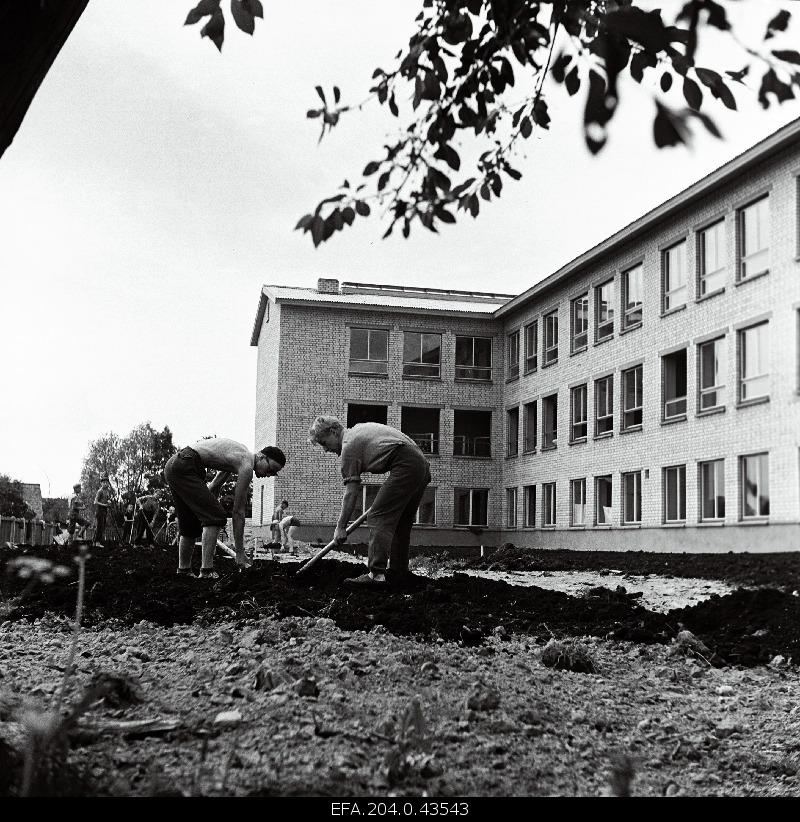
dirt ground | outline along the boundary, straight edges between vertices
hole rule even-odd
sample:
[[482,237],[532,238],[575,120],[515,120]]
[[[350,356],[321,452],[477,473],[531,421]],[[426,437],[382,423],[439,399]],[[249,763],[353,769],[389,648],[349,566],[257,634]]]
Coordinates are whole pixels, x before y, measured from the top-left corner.
[[[69,765],[81,779],[80,793],[122,795],[178,794],[221,795],[430,796],[595,795],[617,791],[630,775],[635,795],[800,795],[800,708],[796,703],[800,654],[800,557],[794,554],[676,555],[604,552],[502,551],[469,566],[504,571],[593,571],[609,582],[578,595],[467,575],[462,561],[432,560],[438,574],[376,592],[351,591],[340,580],[361,572],[357,564],[326,558],[307,577],[295,578],[296,564],[264,560],[243,573],[228,572],[217,582],[176,578],[172,550],[96,548],[87,566],[85,624],[68,702],[100,675],[111,675],[127,686],[92,706],[70,738]],[[17,731],[25,708],[46,709],[64,676],[76,590],[72,550],[55,548],[29,551],[72,568],[72,576],[44,585],[0,572],[0,735]],[[667,613],[645,609],[628,579],[655,574],[749,586]],[[546,667],[551,639],[582,643],[594,664],[593,674]],[[685,629],[704,644],[689,647],[673,641]],[[149,729],[123,723],[158,719]],[[0,562],[2,572],[15,555],[6,551]],[[11,779],[5,792],[19,789]]]

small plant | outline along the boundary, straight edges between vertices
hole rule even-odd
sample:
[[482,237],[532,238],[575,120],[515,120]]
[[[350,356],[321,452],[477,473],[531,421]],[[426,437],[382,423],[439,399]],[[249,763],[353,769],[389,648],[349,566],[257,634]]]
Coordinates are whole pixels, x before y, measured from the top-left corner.
[[386,777],[392,786],[408,776],[412,770],[424,770],[430,763],[431,758],[426,752],[429,741],[429,734],[419,698],[413,697],[407,707],[398,724],[393,746],[387,753],[384,760]]
[[597,669],[594,661],[585,645],[575,640],[558,640],[552,637],[543,650],[541,660],[543,665],[558,670],[566,670],[584,673],[594,673]]

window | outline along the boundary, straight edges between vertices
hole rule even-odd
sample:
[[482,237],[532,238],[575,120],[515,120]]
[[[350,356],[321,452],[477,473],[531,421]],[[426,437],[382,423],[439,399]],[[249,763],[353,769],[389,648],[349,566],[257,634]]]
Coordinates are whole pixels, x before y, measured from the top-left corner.
[[455,378],[461,380],[492,381],[492,340],[488,338],[464,336],[456,336],[455,365]]
[[686,240],[662,252],[662,274],[663,290],[662,311],[666,312],[686,304],[687,296]]
[[363,512],[370,508],[376,497],[381,486],[378,484],[362,484],[360,488],[360,493],[355,506],[351,515],[351,522],[354,521],[363,514]]
[[454,441],[453,454],[457,456],[478,457],[491,457],[491,411],[461,410],[455,409],[454,414]]
[[571,349],[573,353],[583,350],[588,346],[588,315],[589,307],[588,294],[583,294],[571,302]]
[[518,378],[519,374],[520,334],[519,329],[508,336],[507,341],[507,380],[512,380]]
[[439,378],[441,362],[441,334],[414,332],[404,332],[403,376]]
[[642,323],[643,287],[643,266],[640,264],[623,273],[622,277],[623,301],[623,311],[622,326],[624,330],[638,326]]
[[557,311],[554,311],[544,317],[544,364],[548,365],[558,360],[558,316]]
[[423,452],[427,454],[439,454],[440,414],[440,409],[436,408],[402,406],[401,411],[401,431],[414,440]]
[[543,526],[554,526],[556,523],[556,482],[542,483],[543,499],[543,517],[542,515]]
[[769,396],[769,373],[767,351],[767,323],[763,323],[743,329],[738,332],[739,352],[739,401],[743,402]]
[[641,524],[641,471],[635,472],[627,472],[622,474],[623,496],[623,524]]
[[662,411],[664,420],[668,420],[685,417],[687,406],[687,353],[684,349],[662,357],[662,388],[663,404]]
[[506,488],[506,527],[510,529],[516,529],[517,525],[517,487]]
[[454,488],[454,524],[462,526],[477,526],[486,527],[488,523],[488,489],[476,489]]
[[667,523],[684,522],[686,518],[686,477],[684,465],[665,467],[663,473],[664,495],[664,521]]
[[552,395],[542,399],[543,415],[543,450],[557,447],[557,395]]
[[698,345],[699,399],[699,411],[705,411],[725,406],[726,401],[725,380],[725,369],[727,357],[726,348],[726,340],[724,336]]
[[387,419],[388,405],[348,403],[347,410],[347,427],[351,428],[355,425],[362,423],[369,422],[387,423]]
[[719,290],[725,285],[726,275],[725,222],[722,220],[700,232],[698,240],[699,262],[699,293],[701,297]]
[[614,326],[614,283],[613,279],[600,285],[595,288],[595,309],[596,339],[598,342],[609,338],[613,336]]
[[361,374],[384,375],[388,373],[388,331],[379,329],[357,328],[350,328],[350,335],[349,374]]
[[756,276],[769,270],[769,242],[770,224],[769,205],[768,198],[765,197],[738,211],[739,266],[738,278],[742,280]]
[[570,442],[577,442],[584,441],[587,436],[587,385],[574,386],[571,390],[571,417]]
[[595,519],[596,525],[611,525],[613,512],[612,505],[612,479],[611,475],[604,475],[595,478]]
[[524,486],[524,527],[535,527],[536,523],[536,485]]
[[518,455],[519,429],[519,408],[508,409],[506,415],[506,456],[510,457]]
[[536,370],[538,365],[538,321],[535,320],[525,327],[525,374]]
[[623,409],[622,430],[629,430],[641,427],[642,423],[642,382],[643,366],[640,365],[622,372],[622,391]]
[[537,404],[535,400],[523,406],[523,424],[524,452],[531,452],[535,451],[537,444]]
[[422,525],[436,525],[435,507],[436,493],[436,488],[432,486],[428,486],[424,492],[416,513],[415,524]]
[[700,507],[700,521],[725,520],[725,493],[724,470],[724,460],[718,460],[699,463]]
[[613,375],[609,375],[595,381],[595,437],[612,433],[613,429]]
[[761,518],[769,516],[769,477],[768,454],[763,453],[754,455],[742,456],[740,460],[741,512],[742,519]]
[[571,526],[585,526],[586,482],[584,478],[572,480],[570,484],[571,502]]

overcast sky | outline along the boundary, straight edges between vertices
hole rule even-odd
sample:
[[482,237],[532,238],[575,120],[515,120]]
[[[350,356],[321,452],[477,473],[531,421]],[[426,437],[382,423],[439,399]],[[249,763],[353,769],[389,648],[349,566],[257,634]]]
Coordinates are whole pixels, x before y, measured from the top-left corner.
[[[597,159],[589,156],[580,133],[582,94],[570,100],[560,88],[549,96],[553,128],[533,135],[517,165],[525,175],[475,221],[468,217],[434,235],[415,228],[410,239],[379,240],[383,230],[376,219],[361,221],[315,251],[307,235],[292,231],[297,219],[348,177],[354,180],[395,128],[393,119],[378,107],[347,119],[317,147],[318,120],[306,120],[305,111],[319,104],[313,86],[339,84],[347,101],[365,98],[375,66],[389,67],[411,30],[420,2],[357,0],[267,3],[252,40],[229,24],[222,54],[183,21],[194,0],[92,0],[48,75],[11,147],[0,160],[0,233],[2,389],[0,403],[0,472],[41,485],[44,496],[66,495],[79,477],[88,441],[112,430],[123,435],[141,421],[170,426],[179,446],[215,432],[253,445],[256,354],[249,341],[262,283],[314,286],[318,277],[518,293],[800,114],[797,102],[763,111],[752,92],[739,93],[740,113],[710,107],[726,138],[720,142],[700,133],[691,149],[655,150],[651,140],[652,103],[639,87],[626,84],[607,147]],[[739,30],[761,32],[780,4],[759,2]],[[712,41],[705,64],[740,69],[743,58],[723,55]],[[796,38],[796,27],[777,46]]]

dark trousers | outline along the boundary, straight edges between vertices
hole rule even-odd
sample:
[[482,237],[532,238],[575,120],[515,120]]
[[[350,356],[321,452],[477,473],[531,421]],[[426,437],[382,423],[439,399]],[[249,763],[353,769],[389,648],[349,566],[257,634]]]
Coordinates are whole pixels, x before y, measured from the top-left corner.
[[136,519],[136,531],[134,540],[134,544],[143,544],[145,535],[147,535],[147,544],[155,544],[155,536],[151,528],[147,518],[143,511],[138,511]]
[[380,488],[371,507],[367,522],[370,528],[370,539],[368,553],[368,566],[374,573],[384,573],[388,564],[393,571],[408,571],[410,535],[423,494],[431,479],[429,463],[419,448],[409,445],[401,445],[392,456],[389,476]]
[[134,520],[125,518],[124,523],[122,541],[125,544],[131,544],[131,540],[133,532]]
[[103,542],[106,523],[107,509],[105,506],[98,506],[96,513],[95,542]]

